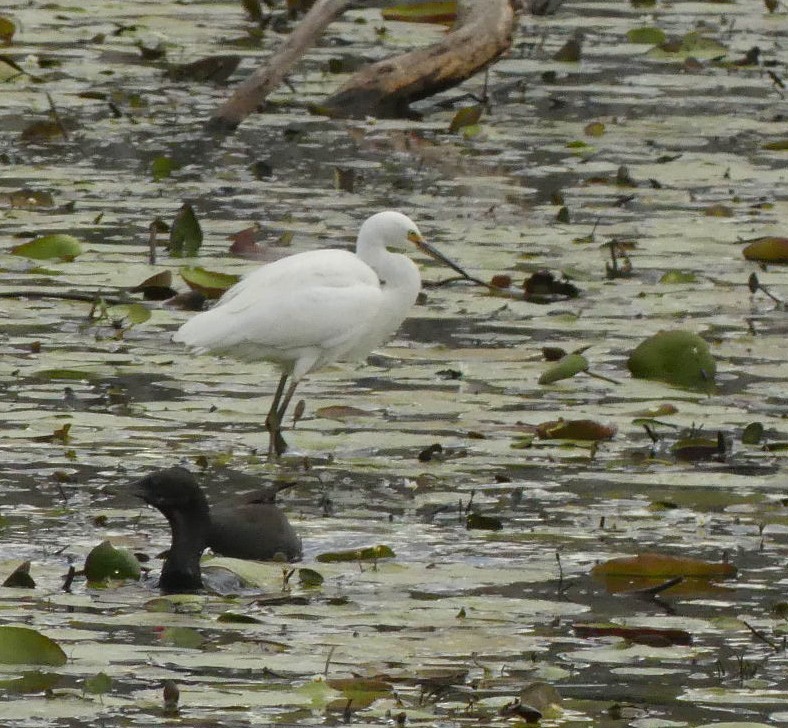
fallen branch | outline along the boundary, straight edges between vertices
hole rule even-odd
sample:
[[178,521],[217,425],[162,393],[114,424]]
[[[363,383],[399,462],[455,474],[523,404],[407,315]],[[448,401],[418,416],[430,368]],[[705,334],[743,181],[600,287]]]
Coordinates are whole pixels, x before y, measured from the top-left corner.
[[219,108],[208,121],[207,127],[211,132],[229,133],[235,130],[246,117],[257,109],[264,101],[270,92],[281,84],[290,69],[314,43],[328,25],[348,7],[350,0],[317,0],[304,17],[276,52],[268,58],[265,65],[255,71],[252,75],[239,85],[230,99],[223,104]]
[[438,43],[372,64],[359,71],[323,104],[317,110],[333,117],[355,118],[370,115],[381,117],[411,116],[409,104],[459,84],[487,66],[510,47],[515,18],[513,0],[460,0],[458,18],[454,28]]

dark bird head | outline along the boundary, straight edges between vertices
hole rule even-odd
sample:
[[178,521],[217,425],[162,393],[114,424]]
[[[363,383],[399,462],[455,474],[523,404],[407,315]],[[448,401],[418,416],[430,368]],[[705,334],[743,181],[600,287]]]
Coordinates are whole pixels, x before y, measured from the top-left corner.
[[159,585],[162,590],[167,593],[195,591],[203,587],[200,569],[200,557],[206,546],[206,541],[210,526],[209,504],[193,475],[185,469],[178,466],[154,472],[132,484],[132,493],[160,511],[167,519],[171,528],[172,539],[169,553],[163,567]]

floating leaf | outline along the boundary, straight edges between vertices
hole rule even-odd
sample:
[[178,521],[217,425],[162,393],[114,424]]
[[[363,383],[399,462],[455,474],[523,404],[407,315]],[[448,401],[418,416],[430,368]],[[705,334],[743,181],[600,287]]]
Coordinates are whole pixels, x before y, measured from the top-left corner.
[[695,462],[719,459],[725,455],[725,449],[724,442],[718,438],[698,437],[689,437],[678,440],[671,448],[671,452],[680,460],[691,462]]
[[704,392],[712,392],[715,386],[716,363],[709,351],[708,344],[699,336],[690,332],[676,330],[659,332],[641,343],[631,354],[628,361],[628,368],[634,377],[665,382],[669,384]]
[[151,171],[154,181],[159,181],[170,176],[175,171],[180,168],[180,165],[174,160],[169,157],[161,156],[154,159],[151,164]]
[[318,408],[315,412],[315,416],[322,418],[343,421],[350,418],[369,417],[374,413],[356,407],[340,405],[334,405]]
[[102,583],[109,579],[119,580],[126,579],[138,580],[141,573],[140,565],[134,554],[125,549],[115,548],[108,539],[91,550],[86,559],[84,571],[88,582],[92,584]]
[[324,563],[331,563],[353,561],[374,561],[386,558],[394,558],[395,554],[389,546],[383,545],[376,545],[378,546],[366,547],[360,549],[337,552],[331,552],[320,554],[316,557],[316,561]]
[[66,665],[67,659],[66,655],[57,643],[33,629],[15,626],[0,626],[0,664],[34,664],[56,666]]
[[175,82],[190,81],[201,83],[210,82],[220,84],[225,83],[237,68],[241,60],[240,56],[228,54],[206,57],[190,63],[171,66],[166,73]]
[[661,29],[654,27],[633,28],[627,32],[627,38],[630,43],[657,45],[664,43],[666,39],[666,35]]
[[191,289],[200,293],[208,299],[217,299],[228,289],[237,283],[241,279],[238,275],[209,271],[201,267],[183,267],[179,272],[182,278]]
[[382,9],[381,13],[384,20],[395,21],[450,24],[455,21],[457,13],[457,0],[431,0],[404,5],[400,5]]
[[730,206],[720,203],[705,208],[704,215],[708,217],[733,217],[733,210]]
[[500,518],[474,513],[469,513],[466,518],[466,529],[471,530],[475,529],[482,530],[488,530],[497,531],[503,529],[503,524]]
[[5,580],[2,584],[3,587],[14,588],[35,588],[35,582],[29,574],[31,562],[27,561],[19,565]]
[[164,270],[149,277],[136,286],[128,289],[130,293],[142,293],[145,300],[165,300],[174,296],[176,292],[172,287],[172,272],[169,270]]
[[26,243],[16,246],[11,249],[12,254],[36,260],[43,260],[58,259],[64,261],[71,261],[83,252],[80,240],[73,236],[66,234],[53,234],[40,237]]
[[780,237],[766,236],[749,241],[749,244],[744,248],[743,253],[745,259],[766,263],[776,263],[783,264],[788,263],[788,238]]
[[694,273],[675,270],[671,270],[665,272],[661,277],[659,281],[662,284],[680,284],[693,283],[697,282],[697,278]]
[[66,423],[60,428],[52,432],[51,434],[39,436],[32,438],[33,441],[38,442],[58,443],[65,444],[69,441],[70,437],[69,434],[71,426],[71,423]]
[[318,571],[308,568],[298,568],[298,579],[302,587],[309,588],[317,587],[323,584],[325,578]]
[[741,439],[742,444],[753,445],[757,444],[762,440],[764,432],[764,427],[762,423],[758,422],[751,422],[743,430]]
[[449,129],[449,133],[455,133],[464,128],[478,124],[483,111],[483,107],[480,103],[475,105],[461,108],[455,113],[450,124]]
[[564,356],[553,366],[542,374],[539,378],[538,384],[550,384],[560,380],[570,378],[582,372],[586,372],[590,366],[588,360],[581,354],[572,353]]
[[788,138],[783,139],[771,142],[764,143],[762,146],[763,149],[770,151],[788,151]]
[[330,687],[343,693],[345,697],[341,699],[344,704],[345,700],[351,700],[354,711],[366,708],[376,700],[393,694],[393,686],[385,681],[374,679],[353,677],[347,678],[327,679],[327,683]]
[[562,420],[552,421],[539,424],[536,428],[537,435],[541,439],[563,439],[585,441],[596,441],[610,439],[615,436],[617,430],[615,426],[602,424],[589,419],[571,420]]
[[10,44],[16,29],[15,23],[5,16],[0,16],[0,43],[6,44]]
[[112,689],[112,680],[105,672],[99,672],[99,673],[85,680],[84,685],[85,692],[99,695],[107,693]]
[[648,552],[632,557],[623,557],[615,558],[594,566],[591,572],[593,576],[626,576],[660,578],[683,577],[705,579],[722,579],[734,576],[737,572],[736,566],[726,562],[710,562],[691,558]]
[[61,681],[61,676],[56,673],[37,671],[24,672],[21,677],[5,680],[0,680],[0,689],[13,693],[19,694],[42,693],[55,687]]
[[599,137],[603,136],[606,130],[605,124],[597,121],[598,122],[592,122],[588,124],[584,127],[584,135],[592,137]]
[[236,612],[228,612],[223,613],[218,617],[217,621],[224,623],[255,624],[261,623],[261,620],[253,616]]
[[21,140],[25,142],[40,142],[63,138],[65,136],[63,127],[59,122],[46,120],[48,121],[37,121],[30,124],[21,132]]
[[614,625],[580,624],[574,623],[571,628],[579,637],[602,637],[611,636],[620,637],[634,643],[656,646],[683,645],[692,645],[692,637],[690,633],[681,629],[633,627]]
[[128,304],[120,304],[107,308],[107,314],[112,321],[121,321],[128,326],[138,325],[145,322],[151,318],[151,312],[145,305],[138,303],[132,303]]
[[12,208],[21,209],[33,209],[43,207],[54,207],[54,199],[51,193],[44,191],[24,188],[11,192],[8,196],[9,202]]
[[202,230],[191,205],[187,203],[181,207],[170,228],[169,253],[175,257],[194,257],[200,248],[203,238]]

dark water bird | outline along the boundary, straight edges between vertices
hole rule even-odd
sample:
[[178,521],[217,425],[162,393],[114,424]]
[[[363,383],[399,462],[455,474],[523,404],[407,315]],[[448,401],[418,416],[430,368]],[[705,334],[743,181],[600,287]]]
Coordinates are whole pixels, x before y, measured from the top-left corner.
[[266,560],[281,556],[288,561],[301,557],[301,541],[285,515],[275,504],[275,495],[282,487],[271,487],[250,495],[237,504],[228,504],[212,509],[192,473],[180,466],[153,472],[132,485],[132,494],[161,511],[170,524],[172,538],[169,552],[162,569],[159,586],[165,593],[195,592],[203,587],[200,558],[205,548],[210,547],[215,553],[242,559]]
[[282,373],[265,424],[269,434],[268,458],[273,460],[286,451],[287,445],[281,433],[283,418],[299,381],[307,374],[336,361],[352,361],[364,357],[395,333],[416,301],[421,285],[418,268],[409,257],[387,249],[402,249],[411,244],[471,280],[475,280],[424,240],[415,223],[403,214],[395,211],[384,211],[371,216],[362,225],[358,234],[355,253],[336,248],[299,253],[260,267],[227,291],[213,308],[194,317],[181,326],[172,338],[199,353],[225,354],[246,361],[268,361],[278,366]]

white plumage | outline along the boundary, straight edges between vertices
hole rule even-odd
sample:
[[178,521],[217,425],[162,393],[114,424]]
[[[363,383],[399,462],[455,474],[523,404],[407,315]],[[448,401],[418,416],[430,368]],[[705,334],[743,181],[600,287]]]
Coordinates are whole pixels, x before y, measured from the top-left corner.
[[[373,215],[362,224],[358,235],[355,254],[344,250],[330,249],[296,254],[258,268],[228,290],[213,308],[190,319],[176,333],[173,339],[201,353],[227,354],[243,360],[265,360],[278,365],[283,372],[265,423],[270,435],[269,457],[280,455],[287,447],[281,435],[281,422],[297,384],[305,375],[334,361],[349,361],[362,358],[392,335],[407,316],[419,293],[421,282],[418,268],[407,256],[388,251],[387,247],[402,248],[412,242],[433,257],[461,272],[457,266],[425,242],[414,222],[400,212],[386,211]],[[288,377],[292,381],[285,392]]]

